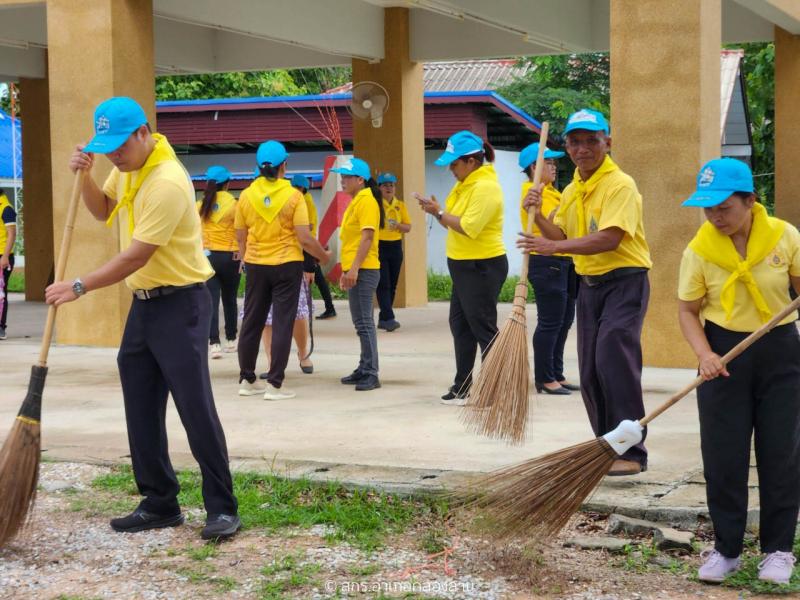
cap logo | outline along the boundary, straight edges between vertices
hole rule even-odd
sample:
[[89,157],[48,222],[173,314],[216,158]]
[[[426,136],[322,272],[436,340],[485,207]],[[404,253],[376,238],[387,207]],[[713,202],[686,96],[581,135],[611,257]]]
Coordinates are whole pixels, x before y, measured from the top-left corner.
[[706,187],[712,184],[714,180],[715,176],[714,172],[710,167],[706,167],[700,174],[699,182],[698,183],[698,187]]
[[344,163],[343,163],[340,168],[344,169],[351,170],[353,169],[353,165],[352,161],[348,161]]
[[109,119],[105,116],[100,116],[97,120],[95,125],[95,129],[97,134],[103,134],[107,133],[110,129],[110,124]]
[[597,123],[597,116],[585,110],[580,110],[572,116],[569,120],[570,123],[585,122]]
[[449,153],[455,153],[455,148],[453,144],[453,143],[448,141],[446,148],[446,152]]

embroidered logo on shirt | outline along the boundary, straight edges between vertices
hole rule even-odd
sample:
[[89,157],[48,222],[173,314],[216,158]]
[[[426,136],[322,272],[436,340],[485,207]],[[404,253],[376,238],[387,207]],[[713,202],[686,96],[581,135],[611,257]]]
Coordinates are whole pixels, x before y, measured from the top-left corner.
[[104,134],[108,132],[110,128],[110,123],[107,117],[101,115],[96,122],[95,129],[97,134]]
[[785,262],[783,257],[779,251],[775,250],[766,258],[768,264],[773,268],[780,268],[784,266]]
[[700,174],[698,185],[700,187],[706,187],[712,184],[714,180],[715,176],[714,172],[710,167],[706,167]]
[[212,211],[216,211],[215,212],[219,210],[219,204],[217,203],[216,202],[213,206]]
[[594,233],[598,231],[598,226],[597,221],[596,221],[594,216],[592,216],[590,220],[589,227],[589,232]]
[[265,207],[269,207],[271,204],[271,200],[269,196],[267,196],[263,198],[263,203]]

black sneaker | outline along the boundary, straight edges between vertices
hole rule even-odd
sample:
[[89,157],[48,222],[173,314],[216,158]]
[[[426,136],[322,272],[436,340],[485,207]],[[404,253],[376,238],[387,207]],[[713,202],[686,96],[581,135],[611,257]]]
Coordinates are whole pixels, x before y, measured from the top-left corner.
[[316,317],[316,319],[321,320],[332,318],[336,317],[337,315],[335,309],[326,309],[325,311]]
[[132,533],[146,530],[178,526],[184,523],[184,517],[182,513],[169,516],[160,515],[148,512],[139,507],[130,514],[124,517],[116,518],[110,520],[110,524],[113,530],[120,532]]
[[468,391],[463,391],[457,390],[455,386],[451,386],[446,394],[442,395],[441,398],[443,401],[447,401],[458,400],[467,398],[469,394]]
[[349,375],[340,379],[341,383],[346,384],[356,384],[364,378],[368,376],[357,368]]
[[356,391],[368,391],[382,387],[381,386],[380,381],[376,375],[365,375],[362,379],[357,382],[355,387]]
[[268,372],[264,372],[259,375],[259,379],[263,380],[267,380],[268,376]]
[[392,319],[394,320],[388,321],[386,323],[386,328],[385,326],[386,331],[391,332],[396,330],[400,328],[400,323],[396,320]]
[[6,330],[4,327],[0,327],[0,340],[5,340],[7,337]]
[[377,329],[385,330],[389,331],[388,326],[390,322],[391,321],[379,320],[378,319],[377,325]]
[[206,524],[201,533],[202,539],[209,540],[218,540],[232,537],[241,527],[241,523],[240,518],[236,515],[231,515],[219,514],[207,519]]

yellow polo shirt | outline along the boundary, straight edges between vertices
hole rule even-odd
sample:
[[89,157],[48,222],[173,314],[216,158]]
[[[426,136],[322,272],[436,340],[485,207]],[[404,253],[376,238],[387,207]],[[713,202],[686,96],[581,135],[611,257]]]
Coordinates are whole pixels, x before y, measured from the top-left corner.
[[[340,254],[340,260],[343,271],[349,271],[356,257],[361,240],[361,230],[370,229],[377,233],[380,223],[380,211],[376,200],[369,188],[363,188],[350,202],[343,216],[339,236],[342,243]],[[378,237],[376,233],[373,238],[369,251],[360,267],[362,269],[380,269],[378,254]]]
[[263,265],[277,265],[295,261],[303,261],[302,249],[296,235],[295,226],[309,226],[308,214],[303,196],[300,192],[286,183],[287,185],[276,185],[275,190],[269,194],[275,203],[285,199],[285,204],[271,222],[260,216],[251,203],[250,196],[254,193],[252,185],[245,189],[240,196],[235,217],[235,229],[247,229],[247,242],[244,260],[247,263]]
[[8,240],[8,227],[16,225],[16,214],[8,198],[5,194],[0,194],[0,256],[5,251],[5,247]]
[[312,197],[310,193],[306,192],[304,195],[304,198],[308,215],[310,229],[312,236],[316,237],[317,233],[318,215],[317,210]]
[[411,225],[411,220],[405,202],[394,197],[391,202],[387,202],[384,198],[382,201],[385,215],[385,226],[379,230],[379,241],[398,241],[402,239],[403,233],[397,230],[390,230],[388,222],[391,218],[398,223],[402,224]]
[[[730,321],[726,321],[726,314],[719,299],[724,285],[731,273],[704,259],[688,247],[684,250],[680,268],[678,297],[685,301],[693,301],[704,298],[700,313],[703,318],[729,330],[740,332],[751,332],[757,330],[763,323],[752,299],[744,284],[740,281],[735,282],[735,301]],[[790,276],[800,277],[800,234],[794,226],[787,223],[783,235],[774,249],[765,259],[751,268],[751,272],[770,310],[774,315],[791,302],[789,294]],[[791,324],[797,317],[797,313],[793,313],[780,323]]]
[[[233,252],[238,250],[238,244],[236,238],[234,225],[236,210],[236,203],[234,198],[228,191],[218,191],[216,194],[215,202],[219,202],[221,198],[228,198],[234,201],[216,223],[211,219],[201,219],[203,238],[203,247],[209,250],[216,251]],[[197,202],[198,213],[202,205],[202,200]]]
[[[549,218],[552,213],[558,209],[561,201],[561,194],[552,184],[548,184],[543,188],[542,195],[542,205],[540,211],[543,216]],[[532,185],[532,181],[527,181],[522,184],[520,200],[520,218],[522,231],[527,231],[528,212],[524,207],[524,200]],[[537,236],[543,235],[540,229],[534,221],[532,233]],[[557,253],[556,256],[568,256],[570,255]],[[537,252],[531,252],[534,256]]]
[[[185,170],[179,162],[170,160],[157,165],[144,181],[133,201],[134,230],[131,235],[128,224],[129,213],[124,207],[119,213],[120,246],[123,251],[130,246],[132,239],[159,247],[144,266],[126,278],[125,283],[131,289],[151,289],[162,286],[181,286],[207,281],[214,273],[203,251],[200,219],[196,209],[194,189]],[[107,197],[115,201],[124,195],[125,179],[115,167],[104,184],[103,191]],[[130,172],[131,180],[135,182],[139,172]]]
[[493,164],[486,164],[469,174],[463,182],[458,182],[451,191],[445,202],[445,211],[460,218],[460,224],[466,235],[457,232],[449,228],[446,240],[446,254],[448,258],[456,260],[475,260],[492,258],[505,255],[505,247],[503,241],[503,226],[504,204],[502,191]]
[[[636,267],[651,268],[652,264],[648,245],[644,237],[642,199],[633,179],[622,171],[618,169],[603,176],[594,189],[584,200],[585,218],[588,234],[614,227],[622,229],[624,233],[622,240],[615,250],[592,255],[573,255],[576,271],[579,275],[600,275],[622,267]],[[571,199],[576,187],[571,182],[565,189],[562,195],[561,205],[553,222],[562,229],[568,238],[580,237],[576,212],[578,204]]]

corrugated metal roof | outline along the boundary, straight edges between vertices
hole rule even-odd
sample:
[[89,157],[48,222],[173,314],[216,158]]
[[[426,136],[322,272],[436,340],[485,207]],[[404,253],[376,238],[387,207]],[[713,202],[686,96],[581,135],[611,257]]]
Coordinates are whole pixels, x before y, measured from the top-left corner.
[[[528,66],[517,66],[517,59],[493,59],[489,60],[453,61],[425,63],[423,69],[424,91],[474,91],[493,90],[512,83],[515,77],[523,75],[527,72]],[[327,93],[336,93],[349,92],[352,87],[352,82],[348,83],[328,91]]]

